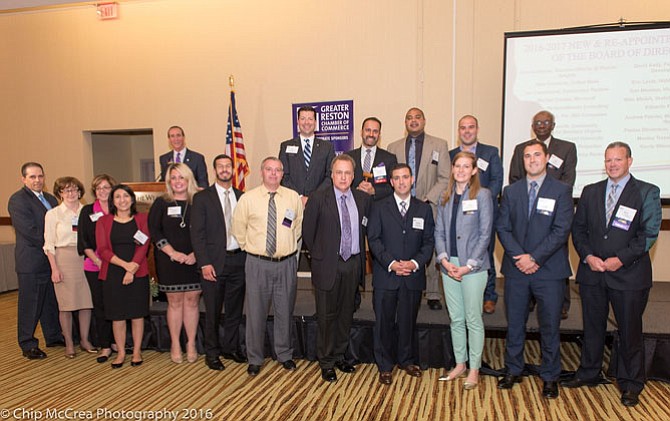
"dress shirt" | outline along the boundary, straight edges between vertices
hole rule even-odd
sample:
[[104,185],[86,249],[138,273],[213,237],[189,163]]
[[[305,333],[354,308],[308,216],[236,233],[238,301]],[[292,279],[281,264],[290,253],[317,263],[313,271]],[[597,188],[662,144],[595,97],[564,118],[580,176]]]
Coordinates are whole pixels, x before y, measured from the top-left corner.
[[342,218],[341,201],[341,197],[346,194],[347,198],[346,197],[347,208],[349,212],[350,220],[352,245],[351,250],[351,254],[354,255],[360,253],[359,235],[359,219],[358,210],[351,189],[344,193],[333,187],[335,193],[337,204],[338,213],[340,220],[340,226],[342,227],[343,223]]
[[177,153],[181,154],[180,155],[180,157],[181,163],[185,163],[185,157],[187,150],[187,148],[184,148],[180,151],[173,150],[173,156],[171,161],[168,162],[170,163],[174,163],[178,162],[176,161]]
[[72,246],[76,247],[77,243],[77,231],[72,230],[73,224],[73,220],[77,221],[83,205],[80,202],[76,212],[72,212],[63,202],[59,206],[55,207],[47,212],[45,218],[45,227],[44,236],[45,240],[43,248],[45,252],[55,253],[55,248]]
[[544,181],[547,175],[546,171],[543,175],[536,179],[532,180],[527,177],[526,176],[527,190],[528,195],[530,192],[530,183],[534,180],[537,184],[537,192],[538,196],[536,197],[539,197],[539,192]]
[[[361,154],[360,167],[362,171],[365,171],[364,163],[368,148],[370,151],[370,158],[371,156],[370,165],[370,171],[371,173],[374,167],[374,161],[377,148],[377,146],[369,147],[362,145],[361,148]],[[390,169],[386,169],[389,170],[390,172]]]
[[[225,210],[225,203],[226,197],[225,192],[229,190],[229,196],[231,207],[233,214],[237,205],[237,199],[234,191],[232,187],[226,189],[221,186],[217,183],[215,183],[215,187],[221,204],[221,208]],[[230,241],[227,245],[227,250],[231,251],[241,248],[233,235],[230,236]],[[232,215],[230,215],[231,221],[231,228],[232,226]],[[226,216],[224,215],[224,221]]]
[[[400,203],[404,201],[406,205],[405,212],[408,213],[409,211],[411,199],[411,195],[406,198],[408,199],[401,199],[394,191],[393,195],[399,212],[402,214],[402,207]],[[409,260],[414,263],[415,267],[414,272],[418,271],[419,266],[418,262],[413,259]],[[392,271],[391,266],[397,261],[393,259],[390,263],[387,269],[389,273]]]
[[[249,253],[259,255],[266,255],[267,226],[269,191],[264,185],[260,185],[241,196],[233,213],[232,228],[232,233],[241,248]],[[276,251],[274,257],[283,257],[297,252],[297,244],[302,234],[303,207],[300,196],[293,190],[280,185],[276,191],[275,200],[277,215]],[[292,211],[295,215],[290,227],[286,227],[283,223],[287,216],[288,209]]]
[[467,149],[462,146],[464,145],[459,146],[459,149],[460,151],[464,151],[472,153],[476,156],[477,156],[476,151],[478,143],[479,142],[476,142],[473,144],[468,148]]
[[305,138],[307,137],[300,136],[302,149],[303,151],[305,150],[306,140],[309,140],[310,148],[310,150],[313,154],[314,152],[314,145],[315,135],[311,135],[313,136]]
[[631,179],[631,174],[629,173],[618,182],[614,183],[609,177],[607,180],[607,184],[605,194],[605,205],[607,202],[607,197],[609,196],[612,185],[617,184],[617,190],[615,193],[615,203],[618,203],[620,197],[627,183]]
[[[425,137],[425,131],[419,135],[420,136],[415,137],[415,173],[411,175],[414,177],[414,184],[415,186],[419,176],[418,176],[422,155],[423,145]],[[407,136],[405,144],[405,151],[406,161],[409,166],[409,153],[411,142],[412,136]]]

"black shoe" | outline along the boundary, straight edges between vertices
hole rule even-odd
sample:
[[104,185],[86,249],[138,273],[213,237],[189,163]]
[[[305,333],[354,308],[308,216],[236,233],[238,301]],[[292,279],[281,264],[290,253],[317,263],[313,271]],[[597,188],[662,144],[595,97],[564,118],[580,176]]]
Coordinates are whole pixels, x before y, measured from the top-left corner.
[[232,360],[237,363],[247,363],[248,361],[245,355],[238,351],[235,351],[231,353],[222,353],[223,358],[227,359]]
[[441,310],[442,308],[442,306],[439,300],[427,300],[427,303],[430,309],[433,310]]
[[558,397],[559,396],[558,383],[555,381],[545,381],[544,384],[542,391],[542,397],[549,399],[554,399]]
[[328,382],[336,382],[337,378],[335,370],[332,368],[322,368],[321,373],[321,375],[322,379]]
[[260,365],[249,364],[248,369],[247,367],[247,372],[249,376],[254,377],[258,375],[260,371],[261,367]]
[[117,369],[122,367],[124,363],[123,361],[119,363],[111,363],[111,368],[113,369]]
[[132,367],[136,367],[141,365],[143,364],[143,360],[139,360],[141,361],[131,361],[131,363],[130,363]]
[[631,407],[636,406],[639,402],[639,394],[631,391],[627,391],[622,393],[621,399],[621,403],[625,406]]
[[22,354],[28,359],[32,360],[39,359],[43,359],[47,357],[47,354],[37,347],[35,347],[28,350],[24,350]]
[[45,346],[49,348],[54,347],[65,347],[65,343],[64,340],[57,340],[53,342],[48,342]]
[[206,357],[205,359],[205,363],[208,368],[212,370],[218,371],[222,371],[225,367],[218,357]]
[[514,385],[516,383],[521,383],[522,381],[522,377],[509,374],[508,374],[498,381],[497,388],[500,389],[511,389]]
[[355,371],[355,367],[347,362],[343,360],[335,362],[335,367],[339,370],[345,373],[352,373]]
[[567,388],[578,388],[583,386],[594,387],[601,385],[601,379],[597,378],[588,380],[584,380],[580,379],[575,375],[575,376],[569,379],[560,381],[560,385]]
[[96,358],[96,362],[99,363],[104,363],[108,361],[109,357],[104,355]]
[[297,368],[295,362],[291,359],[281,363],[283,368],[286,370],[291,371],[295,371]]

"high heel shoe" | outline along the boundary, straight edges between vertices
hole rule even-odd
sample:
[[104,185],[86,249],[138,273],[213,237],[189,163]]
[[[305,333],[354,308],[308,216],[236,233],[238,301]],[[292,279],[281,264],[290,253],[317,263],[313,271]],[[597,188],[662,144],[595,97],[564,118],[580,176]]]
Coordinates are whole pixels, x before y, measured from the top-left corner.
[[187,361],[190,363],[194,363],[198,360],[199,356],[199,355],[196,350],[195,354],[187,353]]
[[123,361],[119,363],[111,363],[111,368],[113,369],[117,369],[122,367],[124,363]]
[[176,364],[180,364],[184,361],[183,360],[181,352],[178,356],[171,355],[170,357],[172,362]]
[[143,361],[144,360],[139,360],[141,361],[131,361],[131,366],[134,367],[142,365]]
[[74,359],[76,357],[76,353],[72,352],[74,353],[65,353],[65,358],[70,359]]
[[94,354],[98,354],[98,352],[99,352],[97,348],[85,348],[84,346],[80,346],[80,350],[87,353]]
[[472,390],[478,387],[478,382],[470,382],[466,381],[465,383],[464,381],[463,389],[466,390]]

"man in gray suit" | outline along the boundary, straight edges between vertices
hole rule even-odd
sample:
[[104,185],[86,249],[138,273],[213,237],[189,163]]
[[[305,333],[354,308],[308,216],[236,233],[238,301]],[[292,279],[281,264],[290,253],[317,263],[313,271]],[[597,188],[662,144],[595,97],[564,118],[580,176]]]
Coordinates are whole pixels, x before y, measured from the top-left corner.
[[[447,143],[444,139],[438,138],[425,133],[426,120],[423,112],[420,108],[413,107],[408,110],[405,117],[405,124],[408,136],[391,143],[388,147],[388,151],[396,155],[398,162],[408,164],[414,176],[414,183],[411,190],[411,195],[421,201],[430,203],[435,217],[438,202],[441,195],[447,187],[451,171],[451,165]],[[441,310],[438,274],[433,257],[430,262],[427,272],[426,297],[430,310]]]

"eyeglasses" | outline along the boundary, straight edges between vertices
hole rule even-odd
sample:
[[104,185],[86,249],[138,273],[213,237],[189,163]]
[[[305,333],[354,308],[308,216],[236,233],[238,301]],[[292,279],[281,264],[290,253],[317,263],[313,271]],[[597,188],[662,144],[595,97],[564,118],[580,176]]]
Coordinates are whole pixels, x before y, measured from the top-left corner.
[[108,191],[112,189],[112,187],[110,186],[99,186],[95,188],[95,191]]
[[538,120],[539,121],[535,121],[532,123],[536,126],[540,126],[544,125],[548,126],[554,123],[553,122],[552,120],[546,120],[542,121]]
[[62,190],[61,191],[61,192],[66,194],[79,193],[79,189],[77,188],[67,188]]

